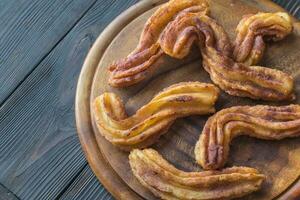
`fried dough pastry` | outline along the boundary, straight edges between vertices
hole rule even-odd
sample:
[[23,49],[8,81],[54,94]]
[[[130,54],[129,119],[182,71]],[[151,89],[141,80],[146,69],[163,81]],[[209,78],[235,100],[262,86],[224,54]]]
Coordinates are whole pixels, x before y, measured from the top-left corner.
[[240,135],[246,135],[260,139],[273,140],[279,140],[285,138],[300,136],[300,105],[293,105],[277,107],[275,106],[267,106],[260,105],[256,106],[237,106],[221,110],[208,119],[205,125],[199,140],[196,145],[195,150],[195,156],[198,163],[205,169],[218,169],[224,166],[228,156],[230,143],[232,139]]
[[208,10],[208,3],[204,0],[170,0],[169,2],[161,6],[147,21],[142,32],[138,45],[135,50],[131,53],[125,58],[118,61],[109,66],[110,75],[109,80],[109,84],[114,87],[126,87],[132,85],[141,81],[150,76],[154,70],[155,66],[153,65],[158,59],[164,55],[158,43],[158,39],[162,31],[165,27],[174,17],[177,13],[184,9],[188,8],[192,8],[192,10],[197,10],[197,12],[205,14]]
[[142,107],[133,115],[129,117],[127,115],[123,104],[119,97],[112,93],[105,93],[95,99],[93,106],[93,112],[99,132],[109,141],[124,150],[130,150],[134,148],[138,148],[145,147],[154,143],[159,136],[165,133],[176,119],[182,117],[192,115],[198,115],[207,114],[215,112],[214,105],[218,97],[219,89],[211,84],[196,82],[183,82],[171,86],[165,89],[154,97],[150,102]]
[[135,149],[129,154],[129,162],[134,175],[144,187],[148,188],[154,195],[163,199],[172,200],[220,200],[241,197],[259,189],[265,177],[256,170],[252,168],[242,167],[234,167],[225,169],[221,171],[184,172],[176,168],[165,160],[157,151],[150,149],[139,150]]
[[282,39],[292,32],[293,27],[292,26],[291,17],[287,13],[283,12],[278,12],[274,13],[262,13],[246,15],[239,23],[236,29],[237,35],[235,42],[234,53],[234,58],[237,62],[241,62],[248,65],[254,65],[258,63],[261,59],[263,55],[265,47],[265,43],[264,40],[268,40],[277,41]]
[[[293,89],[293,81],[292,77],[285,73],[278,70],[256,66],[252,66],[234,61],[232,54],[233,49],[226,33],[221,26],[217,24],[214,20],[207,16],[208,10],[208,4],[203,0],[194,0],[190,1],[172,0],[156,11],[146,24],[137,49],[126,58],[114,64],[110,68],[111,72],[109,82],[112,86],[123,87],[134,84],[144,79],[152,73],[155,68],[153,64],[162,54],[166,54],[172,57],[180,59],[185,58],[190,51],[193,44],[197,44],[200,49],[205,70],[210,74],[211,80],[223,90],[231,95],[266,100],[288,100],[294,98]],[[264,48],[263,37],[275,40],[278,40],[286,36],[291,30],[291,23],[288,14],[280,13],[261,13],[250,17],[244,18],[238,27],[238,34],[235,47],[235,54],[236,59],[249,64],[255,64],[261,56]]]
[[292,93],[293,87],[293,81],[292,77],[285,73],[278,70],[256,66],[248,66],[242,63],[235,62],[231,57],[231,48],[229,39],[222,27],[218,25],[215,21],[206,15],[205,15],[184,10],[185,11],[180,12],[174,20],[170,22],[164,30],[159,40],[160,45],[164,52],[169,55],[176,58],[182,58],[186,56],[194,43],[198,44],[201,51],[204,69],[210,74],[210,79],[223,90],[233,96],[249,97],[254,99],[275,100],[282,100],[295,98]]

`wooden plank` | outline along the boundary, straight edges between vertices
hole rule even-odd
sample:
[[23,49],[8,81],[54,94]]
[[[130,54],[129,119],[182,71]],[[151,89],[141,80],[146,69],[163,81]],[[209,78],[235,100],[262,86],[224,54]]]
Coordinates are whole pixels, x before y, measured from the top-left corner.
[[281,6],[287,10],[293,15],[297,18],[299,19],[300,17],[300,0],[273,0],[273,2],[274,2]]
[[15,194],[22,199],[55,199],[82,169],[87,164],[83,154],[77,137],[74,118],[74,98],[77,79],[84,59],[88,51],[95,39],[108,23],[122,11],[137,1],[136,0],[124,1],[114,1],[98,0],[95,4],[69,33],[37,67],[33,71],[13,93],[0,109],[0,182]]
[[76,23],[84,14],[96,0],[39,0],[22,1],[20,0],[2,0],[0,4],[0,84],[0,106],[4,101],[23,80],[61,39]]
[[18,200],[18,198],[10,191],[2,185],[0,183],[0,200]]
[[74,181],[61,197],[60,199],[63,200],[77,200],[81,199],[88,200],[96,200],[94,199],[101,200],[113,200],[113,198],[101,184],[96,177],[89,166],[90,165],[86,165],[85,167],[78,177]]

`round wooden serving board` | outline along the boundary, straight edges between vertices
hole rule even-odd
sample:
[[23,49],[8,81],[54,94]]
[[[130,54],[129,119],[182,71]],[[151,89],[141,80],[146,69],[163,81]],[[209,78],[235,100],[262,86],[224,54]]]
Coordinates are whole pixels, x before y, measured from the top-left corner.
[[[120,96],[126,104],[127,114],[132,114],[143,105],[150,101],[153,96],[164,88],[172,84],[183,81],[192,81],[211,82],[209,76],[201,66],[201,58],[197,57],[195,53],[183,60],[178,60],[166,57],[162,58],[158,62],[163,70],[158,73],[150,79],[134,86],[122,89],[115,89],[108,85],[108,73],[107,66],[114,61],[124,57],[130,53],[136,46],[144,24],[149,17],[164,1],[153,0],[151,1],[142,1],[129,9],[112,22],[99,37],[88,54],[78,81],[76,100],[76,120],[80,141],[89,163],[97,177],[112,194],[118,199],[128,200],[141,199],[156,199],[149,191],[139,184],[131,172],[128,161],[128,152],[124,152],[112,145],[100,135],[93,123],[90,111],[91,102],[96,97],[106,91],[114,92]],[[268,141],[245,137],[238,137],[233,141],[227,166],[248,166],[256,168],[268,177],[267,178],[260,191],[243,198],[249,200],[272,199],[276,198],[285,199],[300,199],[300,182],[298,178],[300,174],[300,138],[277,141]],[[279,69],[293,75],[295,79],[295,90],[298,97],[294,102],[282,102],[278,103],[257,101],[246,98],[233,97],[222,92],[216,106],[217,110],[238,105],[249,105],[264,104],[281,105],[293,103],[300,103],[300,63],[299,59],[300,41],[300,23],[294,19],[294,30],[292,34],[282,41],[269,44],[261,65]],[[201,169],[196,163],[194,157],[194,146],[208,116],[194,116],[177,120],[167,134],[163,135],[152,147],[156,149],[169,161],[180,169],[187,171],[200,171]],[[262,11],[275,12],[283,9],[271,2],[266,0],[261,1],[257,0],[215,0],[210,3],[211,16],[225,28],[232,40],[235,36],[234,30],[242,15]]]

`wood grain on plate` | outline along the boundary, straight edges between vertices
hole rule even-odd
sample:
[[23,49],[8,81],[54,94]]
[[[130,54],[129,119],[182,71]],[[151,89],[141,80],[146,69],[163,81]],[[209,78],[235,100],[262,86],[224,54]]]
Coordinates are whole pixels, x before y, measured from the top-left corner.
[[[90,113],[90,104],[93,99],[105,91],[112,91],[121,96],[126,105],[129,114],[133,113],[140,107],[149,101],[160,90],[174,83],[195,80],[205,82],[211,82],[208,75],[202,68],[200,58],[188,58],[181,61],[166,57],[159,61],[162,66],[162,70],[149,80],[131,87],[123,89],[110,88],[107,83],[108,75],[107,66],[113,61],[126,56],[136,46],[144,23],[163,1],[143,1],[121,15],[109,26],[97,40],[86,59],[78,84],[76,100],[76,112],[77,126],[81,143],[91,166],[97,176],[112,194],[119,199],[156,199],[151,193],[139,184],[130,171],[128,160],[128,153],[121,151],[112,145],[102,137],[93,124]],[[269,199],[277,197],[287,191],[300,175],[300,138],[277,141],[264,141],[246,137],[240,137],[233,141],[230,157],[227,166],[250,166],[258,169],[268,177],[260,192],[252,194],[242,199]],[[200,117],[195,116],[177,120],[169,132],[160,139],[153,147],[178,168],[189,171],[196,171],[202,169],[195,163],[193,150],[203,126],[208,116]],[[293,75],[296,84],[295,91],[300,94],[299,48],[300,44],[300,24],[295,21],[294,25],[295,29],[293,33],[282,41],[269,44],[261,65],[277,68]],[[253,1],[217,0],[211,2],[211,16],[217,20],[225,29],[232,40],[235,36],[234,30],[242,15],[262,11],[277,11],[282,9],[278,6],[268,1]],[[282,102],[278,103],[258,101],[230,96],[222,92],[216,106],[217,110],[237,105],[250,105],[261,104],[284,105],[292,102]],[[298,97],[293,103],[300,103],[300,98]]]

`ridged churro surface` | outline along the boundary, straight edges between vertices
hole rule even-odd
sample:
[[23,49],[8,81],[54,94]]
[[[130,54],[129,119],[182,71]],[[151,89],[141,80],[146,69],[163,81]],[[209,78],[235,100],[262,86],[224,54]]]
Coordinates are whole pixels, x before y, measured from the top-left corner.
[[252,168],[242,167],[234,167],[225,169],[221,171],[186,172],[179,170],[165,160],[157,151],[150,149],[138,150],[136,149],[130,152],[129,159],[130,165],[133,173],[140,183],[147,188],[158,197],[169,200],[211,200],[232,199],[237,197],[241,197],[259,189],[265,177],[256,170]]
[[161,36],[160,41],[160,45],[164,52],[173,57],[182,58],[188,54],[193,44],[197,43],[200,49],[203,61],[203,65],[205,69],[210,75],[211,80],[221,88],[228,93],[235,96],[248,97],[255,99],[274,100],[284,100],[294,98],[293,92],[293,81],[292,77],[285,73],[274,69],[257,66],[249,66],[245,64],[236,62],[231,57],[231,46],[227,35],[221,26],[220,26],[212,19],[206,15],[186,11],[182,11],[173,21],[168,24]]
[[[124,24],[118,24],[117,36],[114,31],[108,39],[104,40],[104,44],[111,44],[100,52],[101,58],[94,75],[89,103],[93,103],[96,97],[106,92],[112,92],[118,95],[123,101],[129,117],[134,115],[137,110],[151,101],[152,97],[164,88],[175,83],[185,81],[198,81],[211,83],[210,76],[202,67],[202,61],[201,51],[196,43],[187,56],[180,60],[169,56],[165,53],[154,62],[154,67],[159,66],[153,75],[140,83],[127,88],[113,88],[108,85],[109,72],[106,68],[114,61],[127,56],[138,44],[139,37],[144,25],[149,18],[160,6],[147,4],[146,12],[138,7],[138,9],[129,13],[131,18],[124,23],[124,17],[120,21]],[[255,168],[267,177],[258,192],[254,192],[241,199],[275,199],[280,194],[289,189],[298,177],[300,170],[299,152],[300,138],[285,139],[278,141],[269,141],[257,139],[246,136],[241,136],[231,141],[229,154],[226,166],[245,166]],[[205,123],[210,115],[185,117],[174,122],[167,133],[162,136],[151,146],[158,151],[177,168],[186,171],[197,171],[201,168],[195,160],[194,148]],[[297,50],[300,44],[298,23],[293,18],[293,25],[294,31],[280,42],[270,42],[264,37],[266,48],[262,59],[259,65],[275,68],[291,74],[295,81],[295,93],[300,95],[298,86],[299,78],[299,63],[297,57]],[[260,12],[266,10],[273,12],[280,9],[266,7],[263,1],[247,1],[215,0],[210,2],[210,16],[224,28],[233,43],[229,57],[234,60],[233,53],[235,37],[235,30],[239,22],[245,14]],[[146,199],[156,199],[149,190],[141,185],[134,177],[130,170],[127,153],[115,147],[98,132],[94,117],[93,122],[93,133],[97,140],[96,148],[98,147],[117,175],[117,179],[121,178],[123,183],[129,186],[133,192]],[[216,105],[217,110],[239,105],[253,105],[256,103],[248,98],[237,98],[222,92]],[[97,156],[92,155],[90,160],[96,160]],[[291,103],[299,103],[299,97]],[[290,104],[287,100],[279,104]],[[86,147],[90,147],[92,143],[86,143]],[[138,16],[133,20],[132,15]],[[265,104],[267,102],[258,102]]]
[[246,135],[260,139],[273,140],[279,140],[284,138],[300,136],[300,105],[279,106],[281,107],[257,105],[259,106],[237,106],[221,110],[208,119],[205,125],[195,148],[195,156],[198,163],[205,169],[218,169],[223,167],[227,159],[231,140],[240,135]]
[[282,12],[277,12],[275,13],[265,13],[251,14],[244,16],[242,20],[239,23],[236,29],[237,34],[236,39],[234,45],[234,57],[237,62],[241,62],[250,65],[254,65],[258,63],[261,59],[263,55],[266,46],[265,41],[278,41],[284,38],[291,33],[293,28],[290,16],[286,13]]
[[206,1],[202,0],[170,0],[169,2],[161,6],[147,21],[142,32],[138,45],[134,51],[132,52],[125,58],[115,62],[109,66],[110,73],[109,84],[115,87],[126,87],[132,85],[141,81],[150,76],[154,70],[153,65],[164,53],[161,49],[158,40],[162,31],[169,22],[172,21],[174,16],[179,12],[184,9],[196,6],[200,13],[208,13],[208,5]]
[[289,75],[281,71],[269,68],[258,66],[249,66],[257,63],[260,59],[264,50],[265,45],[264,40],[278,40],[283,38],[292,31],[292,24],[289,15],[285,13],[260,13],[243,18],[237,28],[237,37],[234,50],[228,37],[222,26],[208,16],[208,4],[203,0],[194,1],[186,2],[188,1],[171,0],[155,12],[147,22],[143,32],[137,49],[126,58],[113,64],[110,68],[111,71],[109,83],[113,86],[122,87],[134,84],[150,76],[154,69],[152,66],[156,59],[164,53],[174,58],[182,59],[188,55],[194,43],[199,47],[203,62],[202,63],[205,69],[210,75],[211,80],[223,90],[231,95],[266,100],[289,100],[294,98],[293,89],[293,78]]
[[132,116],[127,116],[124,106],[120,98],[116,95],[112,93],[104,93],[95,99],[93,107],[93,112],[99,132],[109,141],[125,150],[129,150],[133,148],[138,148],[150,145],[161,135],[165,133],[176,119],[182,117],[192,115],[199,115],[213,113],[215,110],[214,105],[218,97],[219,89],[211,84],[196,82],[181,82],[165,89],[154,97],[150,102],[141,108]]

